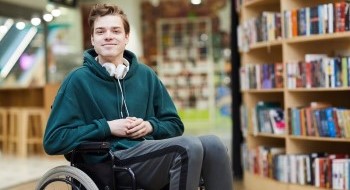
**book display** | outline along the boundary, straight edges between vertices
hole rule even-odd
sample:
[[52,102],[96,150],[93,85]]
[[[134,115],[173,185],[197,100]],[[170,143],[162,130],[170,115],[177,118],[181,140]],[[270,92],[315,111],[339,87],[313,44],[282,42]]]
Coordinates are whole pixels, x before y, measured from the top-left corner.
[[350,3],[344,0],[316,0],[312,1],[298,0],[237,0],[236,3],[240,18],[240,23],[237,29],[238,44],[241,55],[240,80],[242,97],[241,114],[241,128],[246,142],[242,146],[242,156],[244,172],[244,184],[247,189],[260,189],[264,190],[273,189],[285,190],[320,189],[350,189],[350,148],[350,101],[346,100],[350,93]]
[[160,19],[157,24],[158,38],[158,50],[159,54],[158,59],[157,72],[175,103],[181,117],[185,120],[190,120],[207,121],[212,119],[214,112],[214,82],[213,77],[214,73],[212,53],[211,42],[211,23],[209,18],[203,18],[189,19],[185,18],[181,19]]

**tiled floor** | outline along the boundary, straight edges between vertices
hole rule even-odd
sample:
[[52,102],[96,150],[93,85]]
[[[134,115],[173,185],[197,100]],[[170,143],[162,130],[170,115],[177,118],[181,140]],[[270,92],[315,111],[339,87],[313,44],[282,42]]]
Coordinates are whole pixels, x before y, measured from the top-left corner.
[[45,172],[54,167],[60,165],[68,164],[69,163],[62,158],[64,157],[45,157],[47,156],[39,157],[31,157],[24,159],[19,158],[11,156],[0,156],[0,190],[4,190],[17,185],[29,182],[35,180],[39,179]]

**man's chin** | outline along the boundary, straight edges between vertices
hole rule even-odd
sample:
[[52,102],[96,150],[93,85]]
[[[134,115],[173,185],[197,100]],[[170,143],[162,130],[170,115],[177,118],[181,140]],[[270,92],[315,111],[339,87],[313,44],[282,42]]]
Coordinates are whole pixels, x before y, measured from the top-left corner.
[[105,57],[116,57],[117,56],[116,51],[113,51],[109,52],[102,52],[101,51],[100,56]]

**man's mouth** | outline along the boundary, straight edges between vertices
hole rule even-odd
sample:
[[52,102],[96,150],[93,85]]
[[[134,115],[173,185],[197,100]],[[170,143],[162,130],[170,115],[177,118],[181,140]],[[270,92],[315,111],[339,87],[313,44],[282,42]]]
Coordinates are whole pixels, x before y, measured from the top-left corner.
[[102,46],[114,46],[118,44],[116,44],[112,43],[114,44],[102,44]]

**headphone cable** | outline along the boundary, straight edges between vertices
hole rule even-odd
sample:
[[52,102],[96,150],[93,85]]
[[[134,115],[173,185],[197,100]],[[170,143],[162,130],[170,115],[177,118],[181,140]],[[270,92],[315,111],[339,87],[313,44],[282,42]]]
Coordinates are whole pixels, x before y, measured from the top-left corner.
[[123,115],[123,109],[122,111],[123,104],[125,105],[125,109],[127,114],[127,117],[129,117],[129,113],[125,99],[124,95],[120,81],[120,79],[117,79],[119,87],[121,91],[121,99],[122,97],[121,104],[121,114],[122,118],[124,118]]

